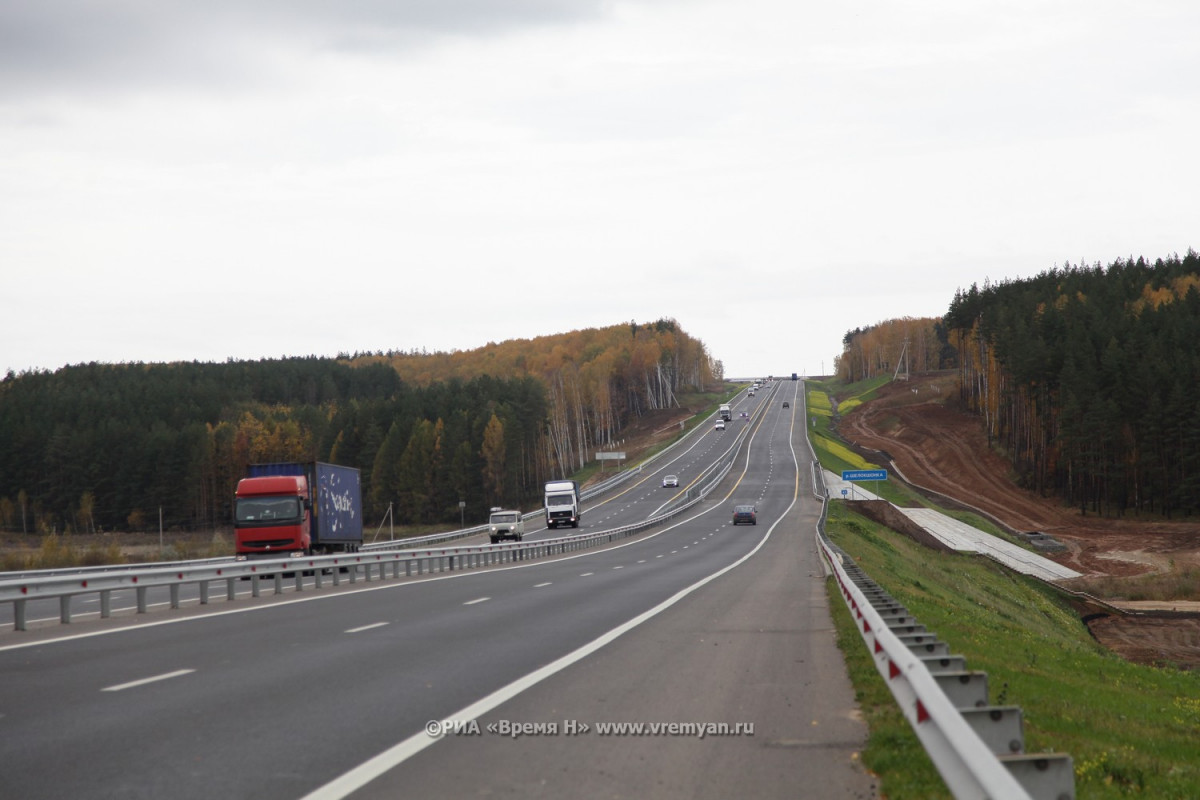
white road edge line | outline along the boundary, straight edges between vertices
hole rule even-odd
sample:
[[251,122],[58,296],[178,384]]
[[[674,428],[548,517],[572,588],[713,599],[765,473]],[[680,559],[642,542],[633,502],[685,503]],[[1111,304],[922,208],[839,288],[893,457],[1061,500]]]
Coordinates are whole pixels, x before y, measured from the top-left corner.
[[176,671],[133,681],[126,683],[103,688],[101,691],[110,692],[115,692],[181,676],[195,672],[195,669],[182,669]]
[[[763,547],[775,528],[789,513],[797,501],[794,495],[792,502],[770,527],[755,547],[738,560],[681,590],[671,597],[568,654],[518,679],[445,718],[450,719],[476,719],[551,676],[586,657],[622,635],[664,611],[695,591],[750,559]],[[443,737],[432,737],[423,731],[409,737],[306,795],[300,800],[341,800],[436,742]]]
[[345,630],[344,633],[350,634],[364,631],[388,625],[390,622],[383,621]]

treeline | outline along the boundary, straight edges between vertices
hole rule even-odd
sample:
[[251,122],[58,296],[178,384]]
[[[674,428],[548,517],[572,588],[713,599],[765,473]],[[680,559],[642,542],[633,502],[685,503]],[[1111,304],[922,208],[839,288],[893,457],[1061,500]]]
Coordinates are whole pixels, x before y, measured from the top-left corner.
[[631,323],[603,328],[579,330],[531,340],[512,340],[472,350],[447,353],[396,353],[363,357],[363,362],[389,363],[404,380],[423,386],[480,374],[526,375],[541,378],[547,391],[547,458],[559,475],[570,474],[582,468],[590,458],[594,447],[611,445],[628,421],[649,411],[679,406],[679,393],[701,391],[723,381],[723,364],[709,354],[705,345],[687,334],[674,319],[662,319],[648,324]]
[[981,415],[989,438],[1009,454],[1024,484],[1038,491],[1061,495],[1084,511],[1115,514],[1141,510],[1169,515],[1200,510],[1200,275],[1200,256],[1190,250],[1185,258],[1118,260],[1108,266],[1064,266],[1029,279],[977,286],[957,293],[944,320],[960,355],[960,390],[967,405]]
[[882,322],[875,325],[848,331],[843,338],[843,352],[835,360],[835,375],[841,381],[851,383],[872,378],[882,374],[893,375],[944,369],[957,366],[957,353],[940,318],[910,318],[906,317]]
[[362,469],[367,526],[382,519],[390,506],[398,523],[458,522],[462,500],[468,519],[481,519],[490,505],[520,505],[535,501],[545,480],[574,472],[585,463],[588,448],[608,442],[641,411],[670,404],[678,391],[712,384],[715,370],[703,347],[667,320],[645,326],[633,324],[496,345],[465,353],[357,357],[352,361],[311,357],[252,362],[151,364],[90,364],[7,375],[0,383],[0,528],[29,532],[155,529],[162,518],[167,528],[214,528],[228,525],[234,489],[249,463],[282,460],[322,460]]

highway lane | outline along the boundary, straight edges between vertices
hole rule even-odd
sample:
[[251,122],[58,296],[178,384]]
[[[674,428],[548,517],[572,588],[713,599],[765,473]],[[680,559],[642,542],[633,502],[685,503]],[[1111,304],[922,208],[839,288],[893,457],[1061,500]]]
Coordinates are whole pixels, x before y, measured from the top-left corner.
[[[746,479],[715,510],[648,538],[600,553],[486,573],[467,573],[420,583],[383,585],[326,599],[311,594],[302,602],[0,652],[0,669],[9,677],[0,691],[0,763],[6,764],[5,784],[27,797],[85,794],[89,796],[185,796],[219,790],[272,797],[296,797],[420,729],[427,719],[440,719],[590,641],[751,551],[768,526],[730,528],[726,506],[755,498],[763,504],[763,522],[786,507],[761,485],[772,480],[773,458],[749,458]],[[103,691],[160,676],[171,676],[115,691]]]
[[[414,732],[588,642],[746,552],[754,538],[709,518],[614,550],[515,569],[473,573],[422,583],[382,585],[372,590],[165,625],[139,627],[119,633],[0,652],[0,669],[7,678],[0,688],[0,763],[6,764],[5,787],[19,797],[98,796],[189,797],[223,791],[239,796],[294,798]],[[163,674],[175,676],[112,693],[103,690]]]
[[[805,500],[781,522],[760,550],[746,563],[593,654],[479,717],[481,735],[451,734],[362,786],[353,798],[507,796],[535,798],[590,797],[769,798],[875,798],[875,786],[856,758],[866,736],[834,637],[812,533],[820,508],[814,501]],[[733,735],[699,735],[683,730],[675,735],[603,735],[597,723],[649,722],[726,724]],[[501,732],[539,723],[547,727],[518,736]],[[753,735],[736,735],[734,725],[753,722]],[[778,496],[769,490],[761,500],[774,505]]]

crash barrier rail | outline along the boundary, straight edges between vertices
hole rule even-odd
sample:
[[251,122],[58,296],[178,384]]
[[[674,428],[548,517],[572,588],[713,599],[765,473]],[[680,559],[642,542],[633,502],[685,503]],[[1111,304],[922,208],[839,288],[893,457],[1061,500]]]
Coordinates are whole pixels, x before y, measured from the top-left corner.
[[1071,800],[1075,797],[1073,763],[1070,755],[1059,753],[1032,754],[1024,752],[1023,717],[1020,707],[989,705],[987,672],[968,670],[964,656],[951,654],[949,646],[909,615],[907,609],[866,575],[849,557],[821,537],[821,549],[829,563],[866,646],[873,652],[875,665],[953,796],[957,798],[1029,798],[1033,800]]
[[1028,754],[1024,751],[1023,716],[1020,706],[990,706],[986,672],[968,670],[964,656],[952,654],[948,645],[916,621],[902,604],[873,581],[848,555],[826,538],[825,527],[829,500],[821,466],[812,454],[813,493],[823,504],[817,527],[817,544],[825,564],[837,581],[842,595],[878,671],[954,798],[1001,798],[1017,800],[1075,800],[1073,761],[1067,753]]
[[0,581],[0,602],[13,602],[14,630],[28,631],[27,602],[33,599],[59,599],[60,622],[67,625],[72,619],[72,599],[80,595],[99,594],[101,619],[111,617],[113,591],[134,589],[138,614],[149,610],[148,591],[167,587],[171,609],[181,607],[180,586],[197,584],[200,605],[208,605],[215,584],[223,584],[226,600],[236,599],[235,588],[241,580],[250,580],[251,597],[259,597],[265,580],[276,594],[283,594],[287,576],[292,576],[295,592],[304,591],[304,575],[312,574],[316,590],[324,588],[327,573],[333,586],[340,586],[344,579],[352,583],[482,568],[555,556],[603,545],[635,534],[673,518],[698,503],[719,484],[732,467],[733,458],[726,458],[721,468],[711,472],[702,490],[686,503],[653,518],[612,530],[539,541],[433,549],[402,550],[274,559],[260,559],[213,564],[172,567],[153,565],[117,572],[84,575],[64,575]]

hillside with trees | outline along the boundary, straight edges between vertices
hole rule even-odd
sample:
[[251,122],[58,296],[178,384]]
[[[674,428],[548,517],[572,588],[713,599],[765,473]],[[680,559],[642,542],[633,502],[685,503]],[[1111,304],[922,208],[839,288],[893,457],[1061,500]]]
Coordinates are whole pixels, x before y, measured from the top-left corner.
[[1189,250],[1185,258],[1119,260],[1104,268],[1100,264],[1053,269],[1028,280],[974,286],[957,294],[944,320],[961,358],[960,390],[965,404],[980,415],[989,438],[1009,455],[1026,487],[1060,495],[1084,511],[1120,515],[1132,510],[1170,515],[1200,512],[1200,400],[1197,395],[1200,377],[1200,256]]
[[1061,496],[1084,512],[1117,515],[1140,511],[1167,516],[1200,512],[1200,349],[1200,255],[1191,250],[1184,258],[1118,260],[1106,267],[1096,264],[1054,268],[1029,279],[989,283],[958,291],[942,319],[897,319],[847,332],[836,366],[838,380],[850,383],[890,374],[957,368],[962,405],[979,416],[989,442],[1010,459],[1021,485],[1045,495]]
[[1118,260],[1107,267],[1078,265],[1052,269],[1030,279],[990,283],[957,292],[943,320],[896,320],[847,333],[837,375],[847,383],[899,370],[903,351],[913,372],[955,367],[963,406],[979,415],[989,441],[1010,459],[1022,485],[1043,494],[1061,496],[1084,512],[1118,515],[1141,511],[1168,516],[1200,512],[1200,403],[1196,391],[1200,377],[1200,256],[1190,250],[1185,258]]
[[936,318],[912,318],[906,317],[848,331],[843,338],[843,352],[835,360],[835,377],[842,382],[853,383],[883,375],[905,374],[950,368],[956,365],[957,353],[948,339],[947,332],[941,320]]
[[147,364],[89,364],[6,375],[0,387],[0,528],[29,532],[157,529],[160,510],[167,528],[203,529],[227,526],[234,487],[250,462],[318,459],[361,468],[368,525],[391,507],[399,524],[458,521],[460,499],[471,517],[480,518],[491,504],[517,505],[536,497],[545,479],[572,474],[586,463],[591,449],[609,443],[639,415],[675,404],[677,393],[711,387],[721,381],[721,365],[671,319],[492,344],[474,351],[426,354],[374,353],[334,359],[311,357],[252,362]]

